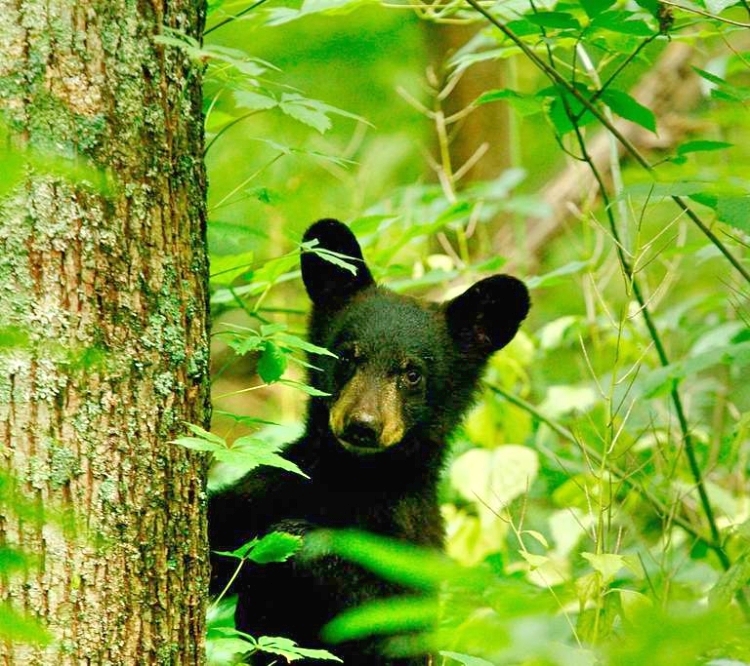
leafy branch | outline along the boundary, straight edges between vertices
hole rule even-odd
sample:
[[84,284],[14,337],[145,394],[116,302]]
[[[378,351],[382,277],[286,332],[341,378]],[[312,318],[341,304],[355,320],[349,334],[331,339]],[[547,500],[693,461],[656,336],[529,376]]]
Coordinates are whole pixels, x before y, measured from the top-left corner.
[[[574,98],[614,136],[632,158],[643,168],[652,175],[655,169],[638,150],[618,129],[599,107],[576,86],[571,83],[551,65],[542,60],[524,41],[476,0],[465,0],[468,4],[484,17],[518,47],[526,57],[560,89]],[[669,196],[681,210],[700,230],[742,276],[750,284],[750,273],[690,207],[682,196],[676,195]],[[575,125],[575,116],[571,114],[570,119]]]

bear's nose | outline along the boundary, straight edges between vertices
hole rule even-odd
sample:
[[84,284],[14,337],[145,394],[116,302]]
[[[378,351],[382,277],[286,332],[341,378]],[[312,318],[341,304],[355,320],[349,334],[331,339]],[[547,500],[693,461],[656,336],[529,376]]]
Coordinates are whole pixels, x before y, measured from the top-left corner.
[[369,448],[375,448],[379,446],[379,441],[382,430],[382,424],[376,415],[368,411],[361,411],[350,415],[341,438],[353,446]]

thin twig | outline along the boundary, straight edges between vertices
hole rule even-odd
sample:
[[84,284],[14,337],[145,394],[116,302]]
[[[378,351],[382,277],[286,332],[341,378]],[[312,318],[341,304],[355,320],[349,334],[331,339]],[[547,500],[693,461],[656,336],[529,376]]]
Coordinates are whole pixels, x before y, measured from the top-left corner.
[[255,9],[266,2],[268,0],[259,0],[257,1],[235,15],[226,18],[210,28],[204,31],[204,36],[207,35],[229,23],[239,19],[244,15]]
[[[640,311],[662,367],[668,366],[670,362],[660,336],[632,267],[623,248],[604,182],[599,172],[587,151],[585,141],[577,124],[573,123],[579,147],[599,186],[611,233],[615,243],[618,259],[626,278],[639,305]],[[691,475],[698,493],[701,506],[711,533],[711,542],[715,544],[714,550],[724,570],[728,570],[733,564],[721,544],[721,537],[701,469],[697,457],[695,445],[685,413],[676,380],[669,392],[677,417],[684,449]],[[742,590],[737,590],[735,597],[746,617],[750,620],[750,606]]]
[[[702,534],[686,519],[678,514],[672,513],[659,498],[632,477],[632,475],[609,462],[606,468],[610,473],[624,484],[634,490],[641,496],[653,507],[657,514],[679,526],[696,540],[715,552],[722,550],[721,545],[710,537]],[[603,458],[601,454],[584,442],[577,439],[573,433],[543,413],[530,403],[498,386],[485,381],[485,385],[494,393],[502,397],[512,404],[525,411],[547,426],[561,438],[580,448],[586,457],[594,461],[597,465],[601,464]]]

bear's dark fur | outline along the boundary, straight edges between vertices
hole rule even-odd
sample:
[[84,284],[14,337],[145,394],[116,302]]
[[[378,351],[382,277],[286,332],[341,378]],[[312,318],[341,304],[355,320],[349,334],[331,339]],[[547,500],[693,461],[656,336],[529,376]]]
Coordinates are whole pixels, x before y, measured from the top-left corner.
[[[346,226],[334,220],[322,220],[309,227],[303,241],[318,240],[317,248],[345,256],[357,268],[356,275],[310,251],[302,253],[302,278],[312,302],[309,340],[334,352],[338,358],[315,356],[310,383],[331,396],[310,399],[305,435],[286,449],[284,456],[296,463],[310,479],[269,466],[253,471],[228,490],[210,498],[209,535],[212,550],[233,550],[252,538],[276,530],[302,534],[316,528],[355,528],[437,549],[443,545],[443,526],[437,498],[439,476],[446,451],[446,440],[470,404],[489,354],[509,343],[530,308],[526,287],[516,279],[502,274],[482,280],[445,305],[428,303],[377,287],[362,257],[358,242]],[[340,612],[370,600],[402,593],[403,589],[336,557],[329,556],[310,561],[293,558],[287,563],[245,567],[234,587],[238,595],[236,627],[255,636],[286,636],[304,647],[320,646],[319,629]],[[339,645],[332,648],[350,666],[425,665],[428,658],[394,659],[381,655],[377,640]],[[220,557],[214,557],[213,590],[221,589],[226,568]]]

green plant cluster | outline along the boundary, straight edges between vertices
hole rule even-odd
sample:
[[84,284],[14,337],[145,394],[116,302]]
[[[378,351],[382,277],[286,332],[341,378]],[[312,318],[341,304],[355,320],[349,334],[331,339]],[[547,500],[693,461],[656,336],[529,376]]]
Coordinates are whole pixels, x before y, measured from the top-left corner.
[[[325,353],[303,341],[304,309],[297,269],[299,231],[315,218],[333,215],[348,218],[380,280],[399,291],[443,297],[481,275],[508,269],[525,274],[535,301],[531,317],[518,339],[492,359],[477,406],[456,436],[443,490],[447,558],[353,533],[321,534],[302,550],[335,552],[425,592],[422,599],[356,609],[333,622],[327,636],[334,641],[375,633],[392,636],[394,652],[410,648],[399,636],[417,631],[445,665],[750,664],[748,584],[750,580],[750,330],[748,246],[750,203],[747,103],[750,98],[750,8],[745,1],[535,0],[368,3],[354,0],[307,1],[300,3],[211,3],[206,42],[186,46],[206,62],[207,159],[212,189],[209,208],[216,346],[229,351],[216,373],[219,435],[197,432],[182,444],[214,450],[231,468],[284,463],[271,422],[285,419],[283,382],[305,390],[302,352]],[[632,90],[674,43],[695,49],[685,84],[700,87],[699,100],[681,137],[664,137],[663,119]],[[513,157],[508,169],[488,180],[468,181],[469,163],[456,163],[451,151],[459,128],[468,116],[497,103],[512,108],[512,146],[488,145]],[[593,191],[567,210],[565,227],[531,258],[523,253],[529,233],[556,213],[538,192],[567,161],[578,164]],[[238,653],[279,647],[277,638],[236,636],[227,625],[226,610],[209,637],[237,642],[213,652],[212,663],[231,663]],[[487,62],[503,73],[507,85],[486,89],[461,109],[448,108],[456,88]],[[470,29],[462,49],[443,55],[442,70],[424,67],[430,30]],[[249,385],[223,391],[225,371],[245,358],[251,360]],[[511,229],[517,252],[496,246],[498,233]],[[591,153],[599,136],[609,152],[603,163]],[[626,124],[636,125],[653,141],[636,143]],[[170,34],[164,42],[185,47],[185,37]],[[316,655],[279,651],[287,660]],[[238,396],[264,398],[238,407]]]

